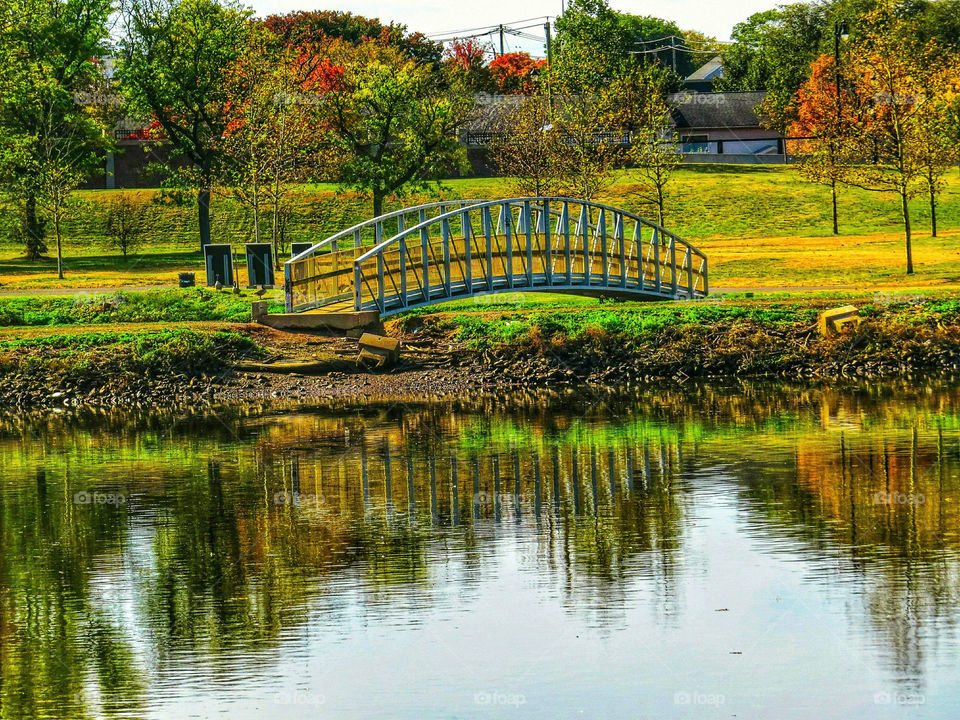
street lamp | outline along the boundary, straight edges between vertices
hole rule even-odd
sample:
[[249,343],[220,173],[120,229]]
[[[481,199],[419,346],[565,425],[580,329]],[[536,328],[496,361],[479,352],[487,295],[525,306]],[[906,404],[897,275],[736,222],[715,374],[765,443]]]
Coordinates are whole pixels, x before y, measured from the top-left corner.
[[847,19],[839,19],[835,21],[834,34],[834,49],[836,96],[839,104],[840,86],[840,53],[841,39],[844,43],[850,38],[849,25]]

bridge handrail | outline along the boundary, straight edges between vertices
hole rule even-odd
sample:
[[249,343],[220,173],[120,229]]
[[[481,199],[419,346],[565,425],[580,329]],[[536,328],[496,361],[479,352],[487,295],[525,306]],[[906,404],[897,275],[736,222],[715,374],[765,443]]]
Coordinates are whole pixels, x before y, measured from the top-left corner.
[[484,202],[480,200],[459,200],[438,201],[405,208],[368,219],[328,237],[286,261],[285,265],[308,258],[324,247],[339,240],[350,236],[363,229],[400,216],[447,205],[458,205],[461,210],[465,207]]
[[[688,241],[656,223],[628,211],[608,205],[566,197],[556,196],[554,197],[529,197],[509,198],[485,201],[478,201],[468,206],[473,210],[512,204],[531,202],[543,203],[564,202],[610,211],[631,219],[657,231],[664,236],[671,238],[690,249],[692,253],[705,260],[707,256]],[[371,248],[353,261],[355,268],[390,245],[401,240],[414,232],[418,232],[444,220],[455,218],[463,212],[464,208],[447,212],[405,229],[396,235]],[[559,214],[558,210],[550,209],[551,214]]]

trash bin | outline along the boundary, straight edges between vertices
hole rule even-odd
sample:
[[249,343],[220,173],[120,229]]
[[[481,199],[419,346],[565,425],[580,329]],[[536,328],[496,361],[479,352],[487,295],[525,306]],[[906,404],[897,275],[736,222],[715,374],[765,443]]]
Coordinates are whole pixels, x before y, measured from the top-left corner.
[[179,288],[195,287],[195,273],[191,272],[180,272],[179,275]]

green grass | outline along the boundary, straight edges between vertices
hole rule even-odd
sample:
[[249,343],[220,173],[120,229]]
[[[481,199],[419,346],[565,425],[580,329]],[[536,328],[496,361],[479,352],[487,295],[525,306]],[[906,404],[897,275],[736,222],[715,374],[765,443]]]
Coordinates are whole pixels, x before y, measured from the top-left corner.
[[[870,286],[910,287],[929,284],[944,285],[960,281],[960,178],[951,172],[940,202],[939,221],[943,238],[929,238],[929,209],[923,196],[912,203],[918,273],[913,278],[904,277],[904,253],[898,205],[891,197],[844,187],[840,195],[841,237],[832,238],[829,189],[805,182],[792,168],[780,166],[686,166],[679,169],[668,191],[667,226],[697,244],[708,254],[714,287]],[[65,282],[56,281],[53,260],[25,261],[21,246],[7,239],[0,242],[0,289],[175,285],[177,271],[203,272],[193,199],[175,202],[152,190],[128,191],[84,191],[76,193],[75,206],[65,224]],[[371,216],[370,200],[350,192],[339,192],[334,185],[310,185],[297,188],[294,212],[288,226],[289,242],[314,242]],[[120,192],[132,192],[148,202],[150,234],[139,253],[124,259],[105,243],[103,232],[107,200]],[[430,190],[392,200],[387,209],[444,199],[505,197],[513,193],[508,182],[498,178],[447,180]],[[213,198],[213,240],[239,245],[252,239],[246,211],[229,197]],[[598,199],[648,217],[654,215],[636,193],[636,178],[624,170]]]
[[[123,292],[75,297],[52,297],[16,296],[0,297],[0,327],[27,327],[132,323],[213,321],[234,322],[249,322],[251,318],[251,303],[249,297],[236,296],[227,292],[220,293],[200,288],[167,290],[149,292]],[[268,306],[272,312],[283,312],[283,305],[272,303]]]
[[622,338],[628,342],[659,337],[666,329],[731,323],[746,320],[769,327],[816,321],[817,310],[803,305],[780,303],[759,304],[705,303],[676,304],[627,304],[623,307],[583,308],[478,314],[458,314],[442,320],[446,327],[455,330],[455,338],[475,349],[536,338],[541,341],[560,340],[579,340],[595,332]]
[[29,337],[0,341],[0,374],[19,374],[56,384],[65,382],[104,385],[117,378],[167,377],[179,373],[191,376],[218,370],[231,360],[240,357],[255,357],[263,353],[259,347],[244,335],[227,332],[200,332],[186,329],[142,330],[91,332],[39,337]]

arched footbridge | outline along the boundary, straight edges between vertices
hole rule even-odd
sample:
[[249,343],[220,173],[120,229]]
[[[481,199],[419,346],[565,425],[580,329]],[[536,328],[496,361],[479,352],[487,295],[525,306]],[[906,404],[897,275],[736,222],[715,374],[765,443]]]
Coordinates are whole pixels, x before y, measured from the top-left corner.
[[374,218],[331,236],[292,258],[285,264],[285,292],[287,313],[310,311],[349,312],[374,311],[384,316],[411,309],[457,299],[503,292],[546,292],[651,300],[704,298],[708,293],[707,258],[700,250],[665,228],[625,210],[593,202],[557,197],[541,197],[492,200],[455,200],[409,207]]

